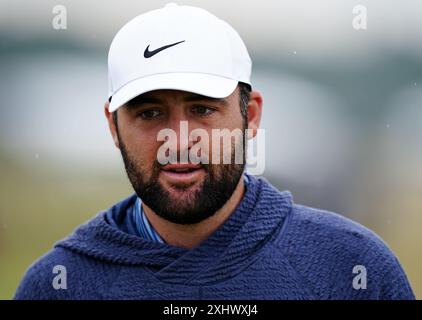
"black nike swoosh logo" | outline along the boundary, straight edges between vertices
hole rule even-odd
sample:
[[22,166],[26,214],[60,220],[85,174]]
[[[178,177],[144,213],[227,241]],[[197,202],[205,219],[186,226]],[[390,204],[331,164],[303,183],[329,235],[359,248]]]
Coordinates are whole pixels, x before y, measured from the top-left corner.
[[164,46],[151,51],[149,51],[149,44],[146,48],[144,52],[144,56],[145,58],[149,58],[162,51],[166,49],[181,43],[184,42],[185,42],[185,40]]

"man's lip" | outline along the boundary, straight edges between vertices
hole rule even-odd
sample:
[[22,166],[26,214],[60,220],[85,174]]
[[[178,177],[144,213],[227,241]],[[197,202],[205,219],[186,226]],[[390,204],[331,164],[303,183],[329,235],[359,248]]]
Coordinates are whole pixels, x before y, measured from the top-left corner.
[[165,171],[175,170],[179,169],[180,170],[187,169],[194,170],[202,168],[203,167],[199,164],[168,164],[164,166],[161,169]]
[[[203,167],[198,165],[188,165],[180,165],[176,166],[172,165],[168,165],[165,169],[160,170],[160,175],[163,180],[172,185],[192,185],[196,182],[200,181],[201,178],[205,175],[205,171]],[[177,167],[179,169],[174,169]]]

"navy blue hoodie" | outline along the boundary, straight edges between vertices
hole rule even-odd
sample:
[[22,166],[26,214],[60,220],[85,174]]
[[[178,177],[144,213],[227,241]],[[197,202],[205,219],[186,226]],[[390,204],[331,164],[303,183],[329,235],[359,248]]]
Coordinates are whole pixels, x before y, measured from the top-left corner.
[[[414,299],[414,295],[404,272],[395,256],[380,238],[368,229],[337,214],[294,204],[290,192],[279,192],[265,180],[249,176],[250,181],[244,197],[229,219],[207,239],[198,246],[189,250],[162,243],[148,241],[126,232],[124,225],[125,218],[136,199],[136,195],[131,196],[98,215],[80,227],[70,236],[56,244],[52,250],[30,266],[16,292],[15,299],[243,299]],[[65,287],[54,285],[58,264],[66,272]]]

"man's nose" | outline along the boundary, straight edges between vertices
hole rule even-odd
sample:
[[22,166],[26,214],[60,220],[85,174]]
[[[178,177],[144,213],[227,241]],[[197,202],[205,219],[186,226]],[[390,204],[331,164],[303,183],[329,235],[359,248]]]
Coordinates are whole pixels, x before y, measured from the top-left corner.
[[176,136],[177,142],[175,143],[171,143],[171,148],[176,148],[173,151],[177,152],[178,157],[179,161],[184,162],[188,162],[187,155],[194,144],[200,140],[197,138],[190,140],[190,134],[193,129],[193,124],[187,118],[184,114],[178,114],[171,117],[168,122],[168,129],[171,129],[174,133],[175,138]]

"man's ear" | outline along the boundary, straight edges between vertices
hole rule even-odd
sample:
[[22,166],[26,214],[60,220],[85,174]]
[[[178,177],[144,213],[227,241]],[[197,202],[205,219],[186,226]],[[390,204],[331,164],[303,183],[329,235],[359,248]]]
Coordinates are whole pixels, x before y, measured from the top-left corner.
[[[107,101],[104,106],[104,112],[107,119],[109,128],[114,142],[117,148],[119,148],[119,143],[117,129],[113,119],[113,114],[109,112],[109,102]],[[117,112],[118,112],[118,110],[114,111]]]
[[248,135],[248,139],[251,139],[255,137],[257,133],[257,129],[259,128],[261,117],[262,112],[263,98],[260,92],[253,90],[250,93],[250,97],[247,110],[248,112],[248,127],[250,134]]

